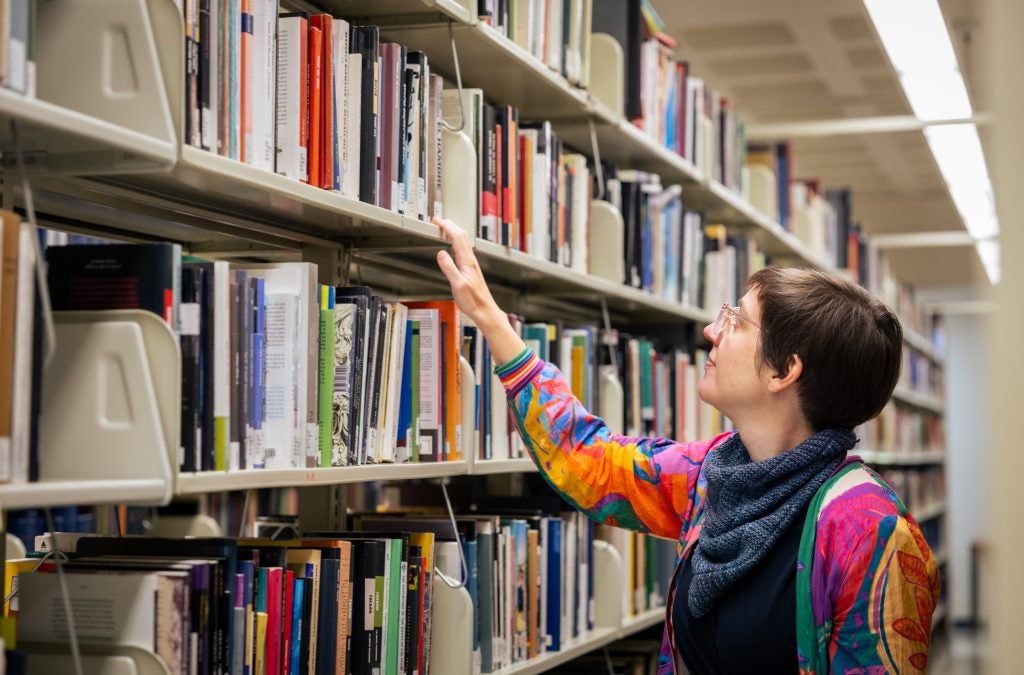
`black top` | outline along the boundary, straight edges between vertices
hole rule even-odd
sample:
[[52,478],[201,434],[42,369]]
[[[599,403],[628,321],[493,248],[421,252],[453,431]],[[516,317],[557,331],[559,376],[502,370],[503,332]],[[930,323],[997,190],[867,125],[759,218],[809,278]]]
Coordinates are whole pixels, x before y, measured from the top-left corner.
[[796,673],[798,669],[796,638],[796,570],[799,545],[807,509],[805,508],[761,561],[723,594],[708,613],[699,619],[692,616],[687,601],[692,575],[692,566],[687,563],[678,575],[672,617],[675,642],[691,675],[757,673],[761,674]]

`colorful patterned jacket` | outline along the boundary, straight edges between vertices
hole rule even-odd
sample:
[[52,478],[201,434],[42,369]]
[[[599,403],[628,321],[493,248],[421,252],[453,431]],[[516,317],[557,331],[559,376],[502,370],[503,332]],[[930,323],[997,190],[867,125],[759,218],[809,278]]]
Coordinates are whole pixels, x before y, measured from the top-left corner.
[[[875,674],[924,672],[927,664],[933,611],[939,596],[938,566],[916,523],[889,486],[859,461],[848,461],[818,492],[809,508],[800,545],[797,564],[797,661],[802,675],[841,673]],[[611,432],[601,419],[586,411],[556,368],[527,351],[498,369],[519,430],[543,477],[565,500],[598,522],[678,539],[683,565],[700,532],[706,488],[703,460],[728,434],[704,442],[684,443],[659,438],[629,438]],[[686,672],[673,639],[669,610],[658,675]]]

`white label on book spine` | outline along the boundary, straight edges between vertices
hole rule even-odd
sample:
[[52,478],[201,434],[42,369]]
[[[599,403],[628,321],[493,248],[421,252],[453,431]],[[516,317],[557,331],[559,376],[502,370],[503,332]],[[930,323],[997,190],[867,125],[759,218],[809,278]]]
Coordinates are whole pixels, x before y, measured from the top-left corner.
[[181,303],[179,307],[180,319],[180,336],[200,336],[200,305],[197,303]]
[[364,603],[363,630],[374,630],[374,608],[375,586],[375,578],[366,578],[364,581]]

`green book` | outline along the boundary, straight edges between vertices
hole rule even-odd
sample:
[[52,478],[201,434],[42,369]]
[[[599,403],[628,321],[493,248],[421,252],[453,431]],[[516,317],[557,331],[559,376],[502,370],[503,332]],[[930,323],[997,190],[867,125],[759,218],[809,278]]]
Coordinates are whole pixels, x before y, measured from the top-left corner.
[[654,420],[653,389],[652,379],[653,378],[651,358],[653,351],[653,345],[650,341],[639,340],[639,365],[641,385],[641,420],[650,421]]
[[334,349],[335,327],[334,313],[335,303],[335,290],[332,286],[320,285],[320,325],[318,412],[318,427],[319,467],[332,467],[332,410],[335,362],[335,353]]
[[402,539],[388,539],[387,573],[383,595],[383,609],[386,613],[383,624],[384,651],[383,656],[384,673],[398,673],[400,638],[405,636],[401,633],[403,628],[402,616],[405,597],[406,575],[403,571]]

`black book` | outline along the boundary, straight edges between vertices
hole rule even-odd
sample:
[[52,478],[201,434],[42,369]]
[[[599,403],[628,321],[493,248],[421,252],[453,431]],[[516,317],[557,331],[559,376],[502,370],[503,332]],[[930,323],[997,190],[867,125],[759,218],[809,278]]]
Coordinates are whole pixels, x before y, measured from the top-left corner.
[[214,388],[214,272],[213,262],[187,262],[182,264],[182,268],[194,268],[200,277],[199,310],[199,439],[197,451],[195,470],[199,471],[216,469],[215,453]]
[[499,222],[499,202],[497,178],[497,159],[498,147],[496,111],[494,107],[484,101],[482,105],[482,126],[480,160],[482,164],[482,179],[480,199],[480,229],[479,236],[485,240],[500,243],[498,231]]
[[[365,287],[341,287],[336,289],[336,314],[341,305],[352,304],[351,328],[335,326],[337,346],[337,330],[350,331],[349,339],[350,349],[348,368],[336,370],[335,392],[342,385],[336,378],[346,378],[349,396],[346,412],[336,410],[333,415],[335,419],[347,419],[346,429],[334,431],[337,440],[347,447],[349,465],[359,464],[359,451],[364,441],[363,434],[362,413],[366,387],[366,343],[368,331],[368,317],[372,294],[369,288]],[[335,404],[341,405],[336,399]]]
[[379,70],[377,66],[379,47],[379,29],[375,26],[353,26],[351,37],[351,51],[362,55],[361,76],[361,145],[362,151],[360,157],[360,200],[370,204],[377,204],[377,188],[379,168],[377,162],[378,127],[377,108],[377,101],[379,94]]
[[201,345],[200,338],[200,304],[203,269],[191,266],[183,266],[181,274],[180,333],[180,344],[182,360],[182,391],[181,444],[183,451],[179,467],[181,471],[191,472],[198,470],[197,453],[201,439],[201,428],[200,383],[201,379],[200,358]]
[[592,11],[592,33],[608,33],[622,46],[625,59],[624,93],[625,97],[625,116],[630,119],[640,117],[643,113],[641,99],[641,49],[643,41],[643,22],[641,14],[641,0],[594,0]]
[[406,649],[405,670],[406,675],[414,675],[418,667],[418,656],[424,637],[424,627],[419,618],[420,612],[421,572],[424,561],[421,547],[409,545],[408,550],[407,593]]
[[77,550],[78,556],[127,556],[170,557],[187,559],[202,558],[210,559],[214,563],[210,597],[217,600],[210,603],[210,621],[213,644],[212,653],[213,674],[226,672],[230,659],[233,612],[234,573],[236,568],[237,549],[235,540],[227,538],[208,538],[182,539],[139,537],[85,537],[78,541]]
[[316,675],[332,675],[335,670],[338,646],[337,642],[340,562],[341,550],[333,547],[319,548],[321,555],[317,653],[315,654]]
[[382,432],[380,421],[383,414],[381,396],[383,387],[382,383],[386,374],[384,370],[385,355],[387,347],[387,321],[388,313],[386,303],[378,296],[374,296],[371,307],[371,320],[373,324],[372,355],[370,363],[370,373],[372,379],[367,390],[368,414],[368,431],[367,438],[369,442],[365,451],[365,461],[369,463],[376,462],[377,435]]
[[46,248],[47,276],[52,310],[65,310],[144,309],[157,314],[176,330],[175,302],[178,294],[177,279],[180,261],[180,245],[159,243],[155,244],[119,244],[52,246]]

